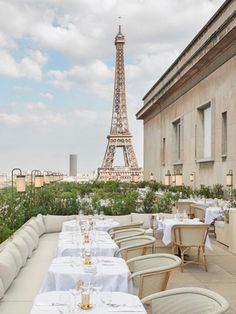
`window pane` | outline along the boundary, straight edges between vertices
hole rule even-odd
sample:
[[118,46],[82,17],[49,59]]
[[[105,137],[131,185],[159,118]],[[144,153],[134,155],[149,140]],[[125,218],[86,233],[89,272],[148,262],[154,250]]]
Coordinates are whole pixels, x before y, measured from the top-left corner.
[[203,149],[203,157],[206,158],[211,158],[211,107],[209,107],[204,110],[203,111]]

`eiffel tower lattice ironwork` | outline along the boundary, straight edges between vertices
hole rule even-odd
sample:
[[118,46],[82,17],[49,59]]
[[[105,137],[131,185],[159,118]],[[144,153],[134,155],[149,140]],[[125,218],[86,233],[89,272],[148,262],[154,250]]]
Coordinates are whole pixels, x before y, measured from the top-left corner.
[[[129,130],[126,103],[125,82],[124,59],[124,50],[125,38],[121,31],[121,27],[119,24],[119,32],[115,38],[116,54],[116,62],[115,75],[114,90],[113,109],[110,133],[108,136],[108,143],[101,169],[98,167],[98,175],[97,179],[101,181],[107,181],[111,180],[131,182],[132,181],[140,181],[142,178],[142,168],[138,167],[138,165],[132,142],[132,136]],[[116,149],[120,147],[123,148],[124,166],[116,167],[113,166]]]

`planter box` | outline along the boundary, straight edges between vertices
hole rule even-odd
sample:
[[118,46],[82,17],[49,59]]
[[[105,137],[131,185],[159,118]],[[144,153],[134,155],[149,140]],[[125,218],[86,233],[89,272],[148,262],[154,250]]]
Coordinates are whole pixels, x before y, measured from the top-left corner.
[[221,243],[227,246],[229,246],[229,224],[224,221],[215,221],[215,226],[216,240]]

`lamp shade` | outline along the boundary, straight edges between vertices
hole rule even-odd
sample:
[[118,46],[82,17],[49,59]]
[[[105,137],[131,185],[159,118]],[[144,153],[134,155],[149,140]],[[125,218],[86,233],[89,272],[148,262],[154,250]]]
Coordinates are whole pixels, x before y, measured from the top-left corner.
[[17,192],[25,192],[26,190],[26,188],[25,175],[17,175],[16,178],[16,188]]
[[42,175],[35,175],[35,181],[34,179],[35,183],[34,181],[35,185],[34,183],[35,187],[36,188],[41,188],[42,186]]
[[44,183],[46,184],[50,184],[50,175],[44,175]]
[[233,185],[233,171],[231,170],[230,169],[226,177],[226,183],[227,187],[232,187]]
[[153,181],[154,180],[154,176],[152,172],[150,174],[150,181]]
[[178,186],[182,186],[183,184],[183,177],[181,173],[177,173],[176,176],[176,180],[175,185]]
[[176,182],[176,176],[175,172],[172,176],[172,184],[175,184]]
[[165,175],[165,185],[168,186],[171,184],[171,175],[169,169]]

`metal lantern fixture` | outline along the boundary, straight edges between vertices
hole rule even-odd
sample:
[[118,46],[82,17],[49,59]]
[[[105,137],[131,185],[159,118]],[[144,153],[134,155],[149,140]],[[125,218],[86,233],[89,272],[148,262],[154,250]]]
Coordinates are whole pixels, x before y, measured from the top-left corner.
[[25,177],[27,176],[23,175],[17,175],[16,178],[16,188],[17,192],[25,192],[26,190],[26,184]]
[[170,186],[171,184],[171,174],[169,170],[168,170],[166,174],[165,175],[165,184],[166,186]]
[[172,184],[175,185],[176,181],[176,176],[175,171],[172,176]]
[[44,183],[46,184],[50,184],[50,174],[48,173],[47,172],[44,176]]
[[43,176],[40,174],[36,174],[34,180],[34,184],[35,188],[41,188],[42,186],[42,180]]
[[227,187],[231,187],[229,188],[233,187],[233,171],[231,170],[230,169],[226,176],[226,183]]
[[181,172],[180,174],[179,170],[176,174],[176,180],[175,184],[178,188],[178,186],[182,186],[183,184],[183,176]]
[[150,174],[150,179],[149,177],[150,181],[154,181],[154,176],[152,172]]
[[190,182],[194,182],[195,178],[195,176],[193,172],[190,174],[189,180],[190,178]]

